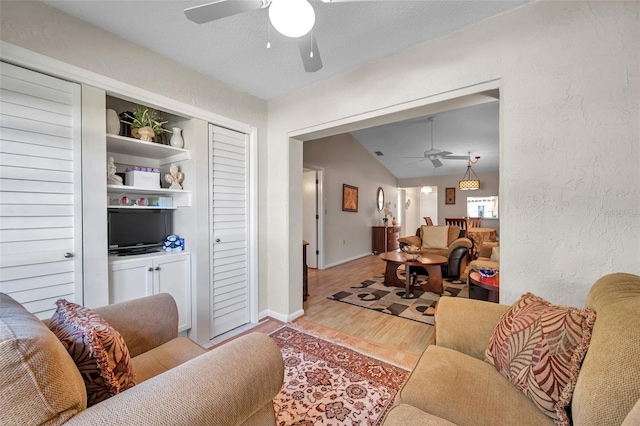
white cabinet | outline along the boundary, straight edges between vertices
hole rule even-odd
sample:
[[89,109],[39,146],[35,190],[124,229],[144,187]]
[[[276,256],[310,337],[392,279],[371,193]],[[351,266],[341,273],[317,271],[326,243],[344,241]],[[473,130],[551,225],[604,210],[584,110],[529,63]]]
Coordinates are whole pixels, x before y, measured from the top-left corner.
[[179,331],[191,329],[191,277],[190,254],[186,252],[150,254],[128,257],[110,257],[109,266],[109,303],[111,304],[160,293],[169,293],[175,300],[178,308],[179,318]]

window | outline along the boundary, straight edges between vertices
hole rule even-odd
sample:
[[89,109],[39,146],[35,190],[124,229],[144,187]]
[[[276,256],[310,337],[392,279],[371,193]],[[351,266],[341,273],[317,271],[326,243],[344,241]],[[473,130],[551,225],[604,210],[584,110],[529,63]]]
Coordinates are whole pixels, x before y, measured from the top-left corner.
[[467,197],[467,217],[478,217],[492,219],[498,219],[498,196],[490,196],[488,197]]

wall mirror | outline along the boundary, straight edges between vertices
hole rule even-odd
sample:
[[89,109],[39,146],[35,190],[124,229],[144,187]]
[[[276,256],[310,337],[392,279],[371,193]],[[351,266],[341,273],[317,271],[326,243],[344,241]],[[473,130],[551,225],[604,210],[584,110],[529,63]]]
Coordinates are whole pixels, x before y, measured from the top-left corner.
[[378,211],[382,211],[384,207],[384,192],[382,188],[383,187],[379,187],[377,191],[377,207]]

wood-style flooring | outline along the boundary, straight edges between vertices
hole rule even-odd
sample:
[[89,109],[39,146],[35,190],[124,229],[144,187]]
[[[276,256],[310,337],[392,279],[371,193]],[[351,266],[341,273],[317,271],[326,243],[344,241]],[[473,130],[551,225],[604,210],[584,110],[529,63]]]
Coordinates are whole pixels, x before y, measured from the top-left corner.
[[[309,297],[303,304],[305,315],[293,322],[293,326],[312,334],[352,348],[366,354],[406,368],[412,368],[433,337],[433,327],[422,323],[327,299],[327,297],[371,277],[384,273],[385,262],[379,259],[377,255],[372,255],[324,270],[309,269],[308,277]],[[283,322],[268,318],[250,331],[269,333],[282,326]]]
[[326,297],[374,276],[384,274],[385,264],[377,255],[371,255],[338,266],[323,270],[309,269],[309,297],[303,305],[306,314],[293,323],[307,330],[312,330],[366,353],[404,367],[412,368],[433,337],[433,327],[422,323],[331,300]]

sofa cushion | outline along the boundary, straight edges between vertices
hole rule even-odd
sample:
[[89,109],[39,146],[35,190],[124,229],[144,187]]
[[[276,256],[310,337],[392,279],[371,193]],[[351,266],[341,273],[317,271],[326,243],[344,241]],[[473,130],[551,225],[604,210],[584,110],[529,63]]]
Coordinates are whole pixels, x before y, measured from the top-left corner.
[[500,247],[498,246],[494,247],[493,247],[491,252],[490,261],[499,263],[500,261]]
[[478,257],[490,258],[492,253],[492,249],[500,244],[497,242],[490,242],[484,241],[480,246],[478,250]]
[[530,293],[526,293],[507,310],[494,330],[485,353],[485,360],[495,366],[496,369],[534,402],[540,410],[551,418],[559,425],[570,425],[565,409],[569,404],[578,375],[581,363],[588,348],[596,315],[591,309],[581,309],[554,305]]
[[136,375],[136,381],[138,384],[173,368],[202,354],[207,352],[205,349],[186,337],[178,337],[162,345],[141,354],[132,359],[133,364]]
[[448,247],[449,239],[449,226],[421,226],[421,232],[422,248],[426,248],[445,249]]
[[395,405],[387,414],[384,421],[384,426],[457,426],[452,423],[444,419],[426,413],[412,406],[405,404],[401,404],[399,405]]
[[0,388],[2,392],[0,399],[0,411],[3,424],[28,425],[42,424],[59,425],[86,408],[86,394],[83,380],[73,361],[63,346],[52,332],[37,318],[16,301],[7,295],[0,293],[0,372]]
[[87,405],[92,406],[135,385],[135,375],[127,347],[120,334],[98,315],[90,309],[77,304],[61,299],[56,302],[57,308],[49,323],[49,327],[67,350],[73,359],[84,380],[87,394]]
[[408,404],[434,416],[440,417],[460,426],[514,426],[529,426],[552,425],[551,419],[542,413],[527,397],[496,371],[493,366],[481,360],[451,349],[433,345],[427,347],[410,376],[396,397],[396,404]]

